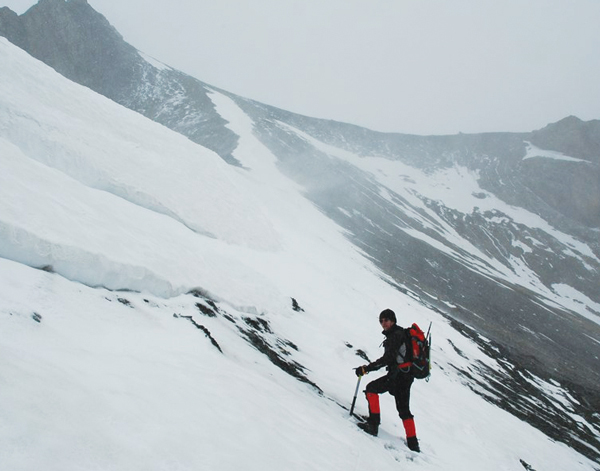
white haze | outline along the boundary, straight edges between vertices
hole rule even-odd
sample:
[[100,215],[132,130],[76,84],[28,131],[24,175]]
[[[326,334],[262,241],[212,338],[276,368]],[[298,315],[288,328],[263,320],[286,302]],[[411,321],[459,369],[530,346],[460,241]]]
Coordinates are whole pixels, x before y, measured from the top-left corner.
[[[249,98],[311,116],[340,120],[378,130],[422,134],[443,134],[506,131],[533,131],[572,114],[586,120],[600,118],[600,55],[599,2],[595,0],[574,0],[566,4],[561,0],[478,0],[377,0],[255,0],[251,2],[196,0],[153,1],[149,0],[89,0],[90,5],[108,18],[126,40],[147,54],[208,83]],[[35,2],[31,0],[6,0],[2,3],[22,13]]]
[[[0,219],[0,468],[9,471],[109,470],[113,471],[196,470],[425,470],[520,470],[524,461],[536,469],[594,470],[592,461],[480,398],[454,370],[481,361],[494,368],[496,362],[451,328],[445,320],[413,298],[399,293],[344,237],[342,231],[302,197],[302,190],[277,172],[274,157],[251,135],[251,120],[230,99],[216,93],[212,97],[219,111],[241,137],[234,154],[249,171],[226,165],[216,154],[68,80],[0,38]],[[391,396],[382,397],[383,419],[381,436],[374,439],[356,428],[347,411],[357,381],[351,369],[365,362],[354,353],[360,347],[373,359],[380,355],[377,313],[388,306],[398,311],[400,323],[434,324],[433,378],[414,384],[412,405],[423,452],[417,456],[406,448]],[[240,329],[249,322],[270,324],[261,334],[271,348],[287,350],[287,359],[306,366],[306,376],[323,390],[322,394],[278,369],[243,338]],[[196,304],[206,302],[187,293],[193,288],[209,294],[220,310],[216,317],[203,316]],[[537,382],[568,410],[569,400],[557,383]],[[221,353],[190,320],[204,326],[221,348]],[[304,312],[292,311],[291,296],[297,299]],[[362,394],[356,411],[367,412]]]

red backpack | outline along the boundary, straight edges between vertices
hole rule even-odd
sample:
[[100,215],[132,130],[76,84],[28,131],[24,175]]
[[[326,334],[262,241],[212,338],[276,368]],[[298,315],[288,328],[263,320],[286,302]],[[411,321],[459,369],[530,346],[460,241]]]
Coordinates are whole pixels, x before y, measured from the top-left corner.
[[412,359],[397,366],[405,372],[410,372],[414,378],[421,379],[427,379],[430,375],[430,343],[431,335],[430,333],[431,325],[426,336],[416,323],[413,323],[411,327],[405,329],[406,336],[408,340],[407,357]]

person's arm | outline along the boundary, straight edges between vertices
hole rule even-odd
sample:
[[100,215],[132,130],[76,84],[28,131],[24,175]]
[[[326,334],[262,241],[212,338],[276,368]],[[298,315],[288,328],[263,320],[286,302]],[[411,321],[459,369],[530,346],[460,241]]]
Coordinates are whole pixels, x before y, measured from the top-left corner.
[[387,339],[384,345],[385,349],[383,356],[367,365],[364,365],[355,369],[357,376],[361,376],[371,371],[375,371],[385,366],[396,364],[398,351],[401,345],[405,340],[404,330],[400,330],[394,335]]

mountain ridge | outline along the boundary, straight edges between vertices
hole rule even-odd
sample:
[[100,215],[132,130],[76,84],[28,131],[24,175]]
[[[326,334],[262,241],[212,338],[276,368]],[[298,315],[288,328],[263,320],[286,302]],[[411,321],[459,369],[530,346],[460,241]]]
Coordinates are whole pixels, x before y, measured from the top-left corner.
[[[236,144],[236,137],[224,127],[224,121],[214,111],[214,107],[208,97],[204,84],[182,73],[169,68],[159,69],[148,63],[133,46],[129,45],[103,15],[97,12],[85,1],[46,0],[37,3],[20,16],[14,16],[14,12],[7,8],[0,15],[0,29],[9,40],[72,80],[90,88],[103,95],[158,122],[185,134],[191,139],[215,151],[227,160]],[[183,93],[195,103],[192,112],[177,108]],[[95,39],[99,37],[104,38],[100,43]],[[188,92],[184,91],[186,86],[192,89]],[[156,90],[157,95],[152,95],[152,90]]]

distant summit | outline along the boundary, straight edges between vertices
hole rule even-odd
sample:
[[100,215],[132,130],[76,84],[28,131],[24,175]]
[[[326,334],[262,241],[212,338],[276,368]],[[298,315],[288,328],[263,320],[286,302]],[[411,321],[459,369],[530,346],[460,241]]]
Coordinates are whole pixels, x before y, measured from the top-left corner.
[[[193,141],[213,150],[231,163],[235,163],[230,154],[237,142],[237,137],[225,127],[225,122],[214,110],[214,106],[206,94],[210,91],[205,84],[182,73],[168,68],[158,68],[148,62],[137,49],[125,42],[123,38],[104,16],[97,12],[84,0],[42,0],[20,16],[7,8],[0,9],[0,34],[38,59],[44,62],[66,77],[91,89],[119,103],[187,136]],[[179,105],[183,102],[188,102],[188,108]]]
[[27,51],[33,56],[45,62],[63,75],[104,95],[109,96],[117,101],[130,91],[129,85],[136,75],[131,65],[137,63],[138,69],[142,63],[135,48],[125,43],[122,37],[101,14],[97,12],[84,0],[41,0],[19,17],[11,11],[0,12],[0,30],[11,42]]
[[574,116],[570,116],[555,123],[550,124],[542,129],[532,133],[532,142],[542,148],[554,149],[568,155],[585,159],[600,165],[600,120],[594,120],[585,122]]

